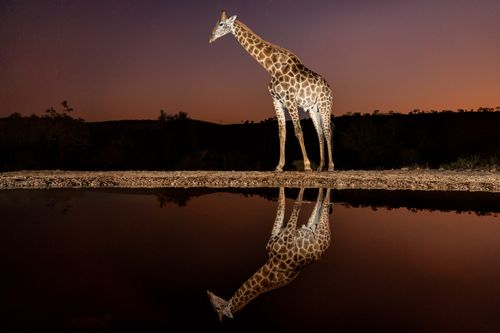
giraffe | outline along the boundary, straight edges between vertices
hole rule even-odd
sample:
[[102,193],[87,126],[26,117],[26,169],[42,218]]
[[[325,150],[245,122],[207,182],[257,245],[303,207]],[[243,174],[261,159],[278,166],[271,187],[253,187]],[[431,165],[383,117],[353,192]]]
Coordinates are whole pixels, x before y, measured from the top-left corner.
[[297,222],[305,188],[301,188],[292,210],[288,223],[284,226],[285,196],[285,190],[282,186],[279,191],[278,207],[274,224],[271,232],[271,236],[266,247],[269,257],[266,263],[261,267],[239,287],[229,300],[225,300],[211,292],[207,291],[210,302],[213,308],[217,313],[220,321],[225,317],[233,318],[233,314],[243,308],[252,300],[264,293],[283,286],[289,283],[297,277],[302,268],[314,261],[319,260],[322,255],[328,248],[330,244],[330,228],[329,224],[330,204],[330,189],[325,190],[320,187],[314,208],[306,224],[297,229]]
[[324,78],[306,67],[295,54],[288,50],[264,40],[234,16],[228,17],[224,9],[220,18],[217,22],[209,39],[210,43],[227,34],[232,33],[244,49],[272,76],[268,88],[272,99],[278,122],[279,130],[280,156],[276,171],[282,171],[285,163],[285,149],[286,133],[285,110],[287,110],[293,123],[295,134],[299,142],[303,157],[305,171],[311,171],[311,166],[304,143],[303,134],[300,123],[298,109],[301,108],[310,115],[318,137],[320,154],[320,160],[318,171],[322,171],[324,163],[324,140],[327,144],[328,154],[328,171],[333,171],[334,167],[332,156],[332,135],[331,112],[333,99],[331,88]]

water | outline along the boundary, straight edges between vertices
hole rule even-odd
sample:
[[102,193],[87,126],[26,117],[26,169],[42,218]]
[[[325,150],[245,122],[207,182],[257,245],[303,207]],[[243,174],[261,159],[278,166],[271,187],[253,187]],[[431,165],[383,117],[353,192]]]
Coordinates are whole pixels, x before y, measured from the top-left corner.
[[[184,189],[99,191],[82,190],[0,191],[0,264],[0,332],[44,331],[99,332],[162,332],[193,328],[211,331],[255,331],[265,328],[288,332],[321,329],[342,332],[498,332],[500,328],[500,205],[497,196],[480,194],[425,194],[385,192],[332,192],[330,206],[326,197],[320,200],[326,208],[332,244],[315,252],[320,257],[294,273],[284,268],[276,274],[296,278],[290,281],[282,278],[267,286],[276,288],[254,298],[230,319],[218,320],[207,295],[207,290],[228,300],[245,281],[268,261],[267,244],[277,216],[279,189],[217,191],[205,189]],[[307,224],[318,198],[318,189],[305,189],[297,224]],[[289,220],[299,189],[286,189],[284,222]],[[315,234],[323,235],[326,231],[320,228]]]

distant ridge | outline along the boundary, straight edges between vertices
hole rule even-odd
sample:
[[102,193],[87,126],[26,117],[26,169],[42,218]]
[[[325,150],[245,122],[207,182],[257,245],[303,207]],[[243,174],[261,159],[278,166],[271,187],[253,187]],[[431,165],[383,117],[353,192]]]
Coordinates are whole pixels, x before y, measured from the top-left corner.
[[[126,120],[86,122],[65,116],[47,117],[23,117],[19,116],[0,118],[0,171],[35,169],[98,170],[253,170],[270,171],[275,169],[279,154],[278,133],[276,120],[272,118],[259,122],[246,122],[238,124],[219,124],[187,118],[170,118],[166,121],[152,120]],[[500,169],[500,113],[491,108],[478,112],[414,112],[410,114],[383,113],[342,115],[334,118],[334,159],[336,168],[341,170],[358,169],[396,169],[406,167],[459,169]],[[293,125],[288,121],[285,170],[302,170],[301,149],[293,138]],[[311,120],[306,118],[302,122],[306,146],[313,164],[318,163],[317,138]]]

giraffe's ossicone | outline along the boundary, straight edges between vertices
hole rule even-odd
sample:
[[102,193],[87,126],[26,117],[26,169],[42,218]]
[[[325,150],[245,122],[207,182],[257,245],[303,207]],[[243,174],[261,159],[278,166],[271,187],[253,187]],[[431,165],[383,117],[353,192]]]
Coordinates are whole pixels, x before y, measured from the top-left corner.
[[296,55],[284,48],[265,41],[234,16],[228,17],[224,9],[214,28],[209,41],[211,43],[217,39],[229,33],[233,34],[242,47],[268,71],[272,77],[268,88],[272,97],[279,127],[280,156],[276,171],[282,171],[285,163],[285,150],[286,130],[285,111],[287,110],[293,123],[295,134],[299,142],[302,152],[305,171],[311,171],[311,165],[306,150],[300,122],[298,109],[300,108],[309,113],[314,125],[319,141],[320,160],[318,171],[322,171],[324,163],[324,144],[326,140],[328,153],[328,171],[333,171],[334,167],[332,156],[332,132],[331,115],[333,99],[330,86],[323,77],[307,68]]
[[249,302],[265,292],[284,286],[297,277],[303,267],[320,258],[330,245],[331,238],[329,221],[330,209],[330,189],[319,189],[316,203],[306,225],[297,228],[297,222],[303,199],[304,188],[300,189],[299,194],[294,204],[288,223],[284,225],[285,201],[285,190],[282,186],[279,191],[278,206],[275,220],[267,246],[269,260],[240,286],[228,301],[207,290],[211,305],[221,320],[225,317],[233,318],[233,314],[246,306]]

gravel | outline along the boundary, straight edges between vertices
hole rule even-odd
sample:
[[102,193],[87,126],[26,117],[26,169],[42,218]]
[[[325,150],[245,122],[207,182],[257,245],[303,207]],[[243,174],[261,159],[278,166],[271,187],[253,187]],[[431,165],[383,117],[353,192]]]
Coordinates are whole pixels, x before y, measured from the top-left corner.
[[489,171],[465,170],[455,171],[420,169],[403,169],[399,170],[367,171],[362,170],[323,172],[280,172],[232,171],[78,171],[43,170],[39,171],[21,171],[0,173],[0,189],[37,189],[60,188],[156,188],[177,187],[186,188],[195,187],[228,188],[234,187],[239,188],[274,187],[284,186],[289,187],[327,187],[335,189],[373,189],[396,190],[443,191],[500,192],[500,172],[495,170]]

